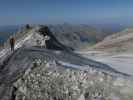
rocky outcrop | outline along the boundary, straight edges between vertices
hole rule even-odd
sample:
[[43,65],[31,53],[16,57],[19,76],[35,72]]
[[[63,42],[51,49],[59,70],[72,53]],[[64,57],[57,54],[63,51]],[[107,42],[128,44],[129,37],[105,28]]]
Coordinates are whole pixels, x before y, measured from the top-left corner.
[[47,49],[58,50],[68,51],[72,51],[73,49],[74,48],[63,45],[59,40],[57,40],[56,36],[54,36],[54,35],[50,30],[48,27],[49,26],[41,26],[40,30],[39,28],[39,33],[45,37],[46,35],[50,37],[50,39],[46,41]]
[[[132,100],[133,96],[132,95],[133,91],[132,90],[133,88],[125,79],[121,78],[115,78],[111,76],[108,74],[100,72],[90,68],[86,68],[86,70],[79,70],[67,68],[63,66],[58,64],[54,61],[48,61],[50,62],[39,60],[41,59],[37,59],[36,62],[35,68],[29,71],[21,78],[16,82],[14,84],[17,88],[16,94],[16,98],[15,100],[61,100],[116,100],[116,98],[122,100],[129,99],[127,100]],[[126,91],[124,90],[128,88],[126,87],[130,87],[130,89],[128,89],[128,93],[122,92],[119,91]],[[86,66],[81,66],[84,67]]]

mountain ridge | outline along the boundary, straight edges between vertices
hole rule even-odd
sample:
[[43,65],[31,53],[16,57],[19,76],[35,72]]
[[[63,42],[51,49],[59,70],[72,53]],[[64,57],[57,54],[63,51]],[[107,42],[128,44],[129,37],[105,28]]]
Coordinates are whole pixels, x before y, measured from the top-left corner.
[[103,50],[113,52],[131,52],[133,49],[132,41],[133,37],[133,28],[128,28],[124,30],[115,34],[111,35],[107,37],[101,42],[100,42],[93,47],[95,49],[99,50]]

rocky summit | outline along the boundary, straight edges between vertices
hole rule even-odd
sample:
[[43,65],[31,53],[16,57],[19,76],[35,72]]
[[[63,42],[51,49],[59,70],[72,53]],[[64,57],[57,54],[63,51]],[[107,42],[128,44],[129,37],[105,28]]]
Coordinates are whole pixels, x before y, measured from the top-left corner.
[[[106,64],[90,59],[84,58],[82,55],[75,53],[74,49],[61,43],[56,37],[49,29],[47,26],[37,26],[27,31],[27,32],[19,41],[16,45],[14,52],[10,52],[8,47],[2,51],[0,56],[2,61],[0,68],[0,100],[133,100],[133,95],[132,76],[125,73],[120,72]],[[51,37],[49,40],[45,41],[45,36]]]

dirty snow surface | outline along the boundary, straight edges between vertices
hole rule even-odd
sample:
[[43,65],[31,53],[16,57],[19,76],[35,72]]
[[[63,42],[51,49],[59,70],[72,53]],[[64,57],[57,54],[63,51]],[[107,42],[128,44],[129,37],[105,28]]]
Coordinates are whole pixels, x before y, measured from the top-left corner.
[[97,51],[88,51],[86,52],[77,52],[79,53],[85,57],[90,58],[94,60],[99,61],[111,66],[113,68],[114,68],[119,71],[125,73],[132,75],[133,75],[133,55],[132,53],[128,53],[114,54],[109,53],[105,52]]

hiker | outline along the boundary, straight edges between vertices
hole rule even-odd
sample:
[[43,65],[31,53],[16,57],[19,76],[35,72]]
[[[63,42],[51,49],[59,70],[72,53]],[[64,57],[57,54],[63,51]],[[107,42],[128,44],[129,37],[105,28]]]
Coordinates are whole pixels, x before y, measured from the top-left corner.
[[13,37],[10,38],[10,43],[11,51],[14,51],[15,45],[15,38]]

